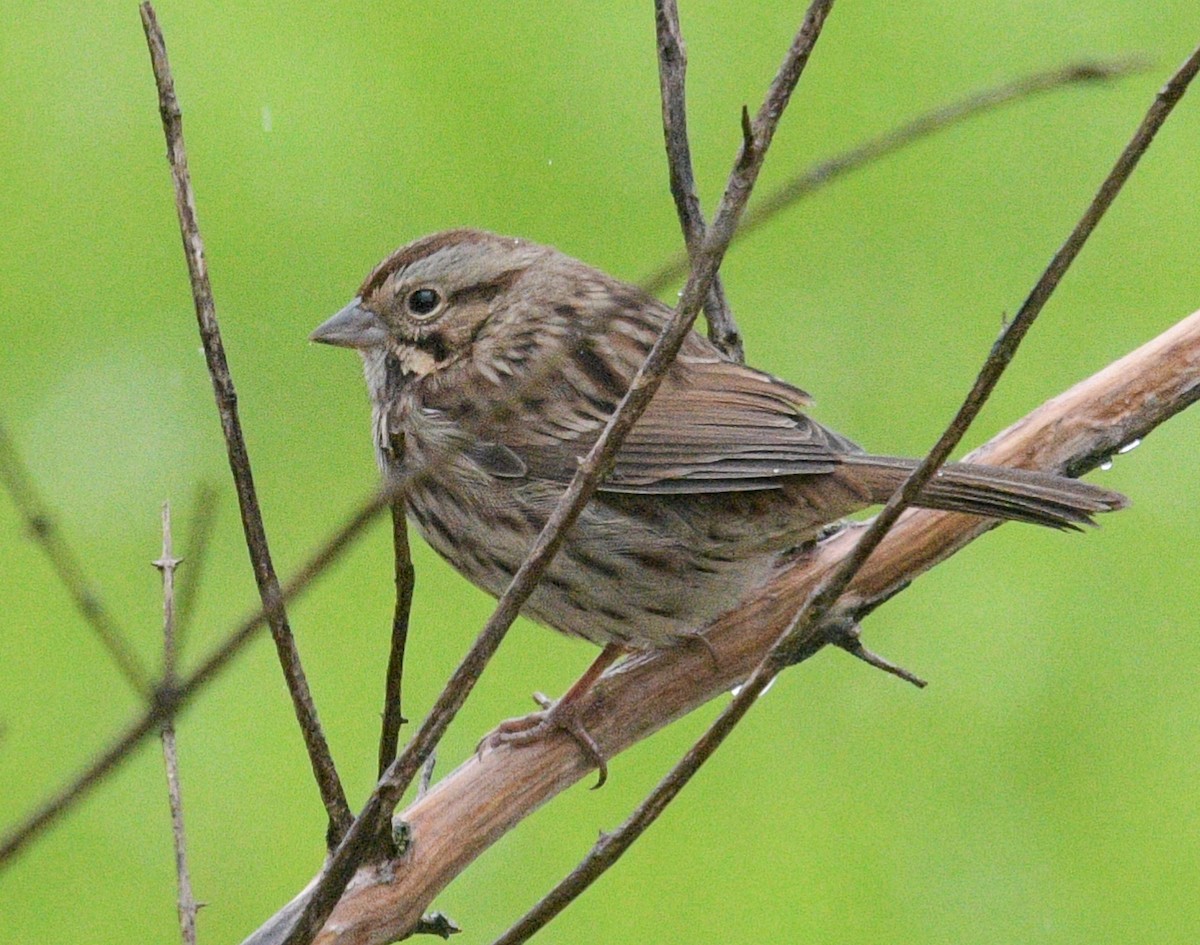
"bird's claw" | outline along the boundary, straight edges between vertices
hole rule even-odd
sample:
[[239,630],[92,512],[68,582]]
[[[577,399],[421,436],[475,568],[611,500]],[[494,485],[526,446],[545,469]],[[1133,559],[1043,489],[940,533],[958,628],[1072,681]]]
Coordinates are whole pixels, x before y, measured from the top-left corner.
[[534,699],[543,709],[525,716],[503,721],[490,733],[482,738],[476,748],[477,756],[482,756],[485,749],[492,749],[503,746],[520,747],[551,735],[558,731],[564,732],[576,742],[588,760],[598,768],[598,779],[591,789],[599,788],[606,782],[608,773],[606,760],[595,740],[584,726],[572,702],[554,702],[540,692],[532,694]]

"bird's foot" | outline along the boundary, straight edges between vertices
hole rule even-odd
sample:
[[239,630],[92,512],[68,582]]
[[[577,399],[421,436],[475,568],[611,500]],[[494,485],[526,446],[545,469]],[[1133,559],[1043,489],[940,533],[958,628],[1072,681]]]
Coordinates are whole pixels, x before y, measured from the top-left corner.
[[588,760],[598,768],[599,776],[593,790],[605,784],[608,774],[606,760],[597,743],[582,723],[578,700],[564,698],[554,702],[541,693],[534,693],[533,698],[543,709],[525,716],[503,721],[478,743],[477,753],[502,746],[519,747],[530,744],[561,731],[570,736],[578,745]]

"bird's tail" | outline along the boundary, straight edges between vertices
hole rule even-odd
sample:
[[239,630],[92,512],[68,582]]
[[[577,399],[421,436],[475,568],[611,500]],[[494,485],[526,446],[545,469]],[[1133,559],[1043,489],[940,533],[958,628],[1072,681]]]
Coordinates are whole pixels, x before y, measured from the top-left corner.
[[[1077,529],[1084,524],[1094,524],[1092,514],[1125,508],[1129,502],[1122,494],[1083,482],[1046,472],[963,463],[952,463],[944,466],[922,492],[916,504],[928,508],[1038,524],[1061,529]],[[869,488],[874,502],[886,502],[917,465],[918,460],[865,454],[851,454],[841,457],[843,463],[853,468],[854,479]]]

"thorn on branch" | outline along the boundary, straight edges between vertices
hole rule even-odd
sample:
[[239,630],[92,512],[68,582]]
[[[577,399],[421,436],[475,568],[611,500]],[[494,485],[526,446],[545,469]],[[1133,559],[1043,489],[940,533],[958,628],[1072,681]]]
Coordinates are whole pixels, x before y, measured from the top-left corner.
[[738,160],[739,169],[746,167],[754,160],[755,152],[755,142],[754,133],[748,107],[744,104],[742,108],[741,119],[741,128],[743,140],[741,153]]
[[163,682],[155,691],[155,702],[164,712],[161,736],[175,855],[177,886],[177,907],[182,945],[196,945],[196,916],[199,908],[193,893],[188,862],[178,754],[173,714],[180,698],[176,682],[175,597],[175,570],[181,560],[174,556],[169,503],[164,502],[162,509],[162,553],[152,564],[161,572],[163,589]]

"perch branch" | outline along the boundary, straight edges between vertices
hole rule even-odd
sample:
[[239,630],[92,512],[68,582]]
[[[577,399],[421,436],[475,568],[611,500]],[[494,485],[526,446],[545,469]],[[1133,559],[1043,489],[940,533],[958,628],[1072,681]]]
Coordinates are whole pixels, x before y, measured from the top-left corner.
[[[397,816],[408,826],[410,842],[402,862],[367,865],[359,871],[316,941],[322,945],[377,945],[398,938],[417,921],[443,887],[517,823],[587,774],[592,767],[567,735],[516,748],[506,747],[470,758]],[[581,704],[581,718],[608,758],[744,681],[812,593],[854,547],[866,525],[845,528],[778,573],[738,607],[717,620],[705,633],[718,655],[716,672],[709,654],[687,647],[635,656],[602,678]],[[1200,315],[1198,311],[1155,339],[1033,411],[966,458],[970,461],[1078,474],[1102,462],[1200,398]],[[854,623],[931,568],[998,524],[993,520],[926,510],[908,511],[855,578],[827,619],[842,624]],[[248,939],[247,945],[281,942],[313,884]]]
[[344,834],[352,817],[319,720],[281,597],[279,582],[273,565],[237,408],[237,397],[220,334],[190,178],[182,129],[182,120],[164,40],[153,6],[145,1],[140,10],[155,79],[178,216],[198,325],[235,484],[244,533],[259,593],[268,615],[268,622],[329,823],[328,836],[331,846]]

